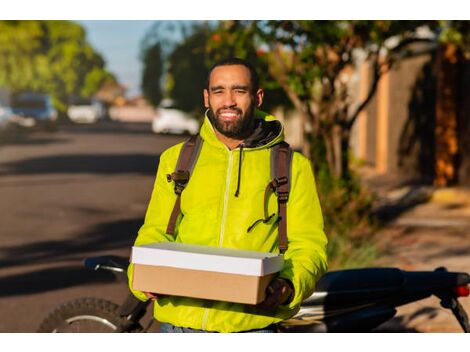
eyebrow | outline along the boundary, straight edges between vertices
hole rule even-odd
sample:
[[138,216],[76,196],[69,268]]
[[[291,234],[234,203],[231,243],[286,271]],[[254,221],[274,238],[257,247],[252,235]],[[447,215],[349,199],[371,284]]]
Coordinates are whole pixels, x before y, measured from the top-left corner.
[[[250,89],[251,88],[247,85],[235,85],[231,87],[232,90],[237,89],[241,89],[249,91]],[[225,89],[225,87],[220,85],[216,86],[210,87],[210,91],[214,91],[218,90]]]

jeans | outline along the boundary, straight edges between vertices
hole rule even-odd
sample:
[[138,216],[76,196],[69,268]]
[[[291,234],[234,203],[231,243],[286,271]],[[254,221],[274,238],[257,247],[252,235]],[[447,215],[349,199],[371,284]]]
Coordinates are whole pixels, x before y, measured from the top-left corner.
[[[161,323],[160,326],[160,332],[163,333],[211,333],[211,331],[193,329],[189,328],[184,328],[172,325],[173,324],[165,323]],[[275,325],[271,325],[265,328],[246,331],[242,331],[242,333],[276,333],[276,329]]]

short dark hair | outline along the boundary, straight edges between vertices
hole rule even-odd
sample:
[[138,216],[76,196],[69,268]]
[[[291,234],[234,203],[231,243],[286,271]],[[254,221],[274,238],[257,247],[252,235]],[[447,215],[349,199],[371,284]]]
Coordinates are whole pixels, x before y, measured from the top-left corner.
[[253,95],[259,88],[259,77],[253,65],[247,61],[243,59],[234,57],[230,57],[219,61],[212,66],[209,70],[206,83],[206,88],[209,89],[210,77],[213,70],[217,67],[223,66],[240,65],[245,67],[249,70],[250,74],[250,81],[252,88]]

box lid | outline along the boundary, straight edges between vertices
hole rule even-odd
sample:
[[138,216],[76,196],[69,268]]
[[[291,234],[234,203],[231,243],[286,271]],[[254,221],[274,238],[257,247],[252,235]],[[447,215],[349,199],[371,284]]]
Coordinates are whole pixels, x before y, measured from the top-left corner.
[[274,273],[282,270],[284,264],[283,255],[274,253],[252,251],[196,245],[192,245],[173,242],[161,242],[138,246],[133,246],[131,261],[136,264],[159,266],[169,266],[177,268],[219,272],[244,275],[262,276]]

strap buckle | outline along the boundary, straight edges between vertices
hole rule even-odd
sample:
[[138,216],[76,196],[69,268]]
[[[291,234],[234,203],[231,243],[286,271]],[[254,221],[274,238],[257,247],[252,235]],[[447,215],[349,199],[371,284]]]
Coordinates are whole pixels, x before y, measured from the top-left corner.
[[189,171],[185,170],[180,170],[176,171],[171,174],[167,174],[167,181],[170,182],[174,181],[176,183],[187,183],[189,180]]
[[274,178],[272,181],[273,186],[276,188],[277,188],[288,183],[288,178],[286,177],[281,177],[279,178]]
[[179,170],[177,171],[176,171],[171,174],[167,174],[167,181],[170,182],[174,181],[175,183],[174,190],[177,195],[181,195],[181,194],[189,180],[189,171],[185,170]]

